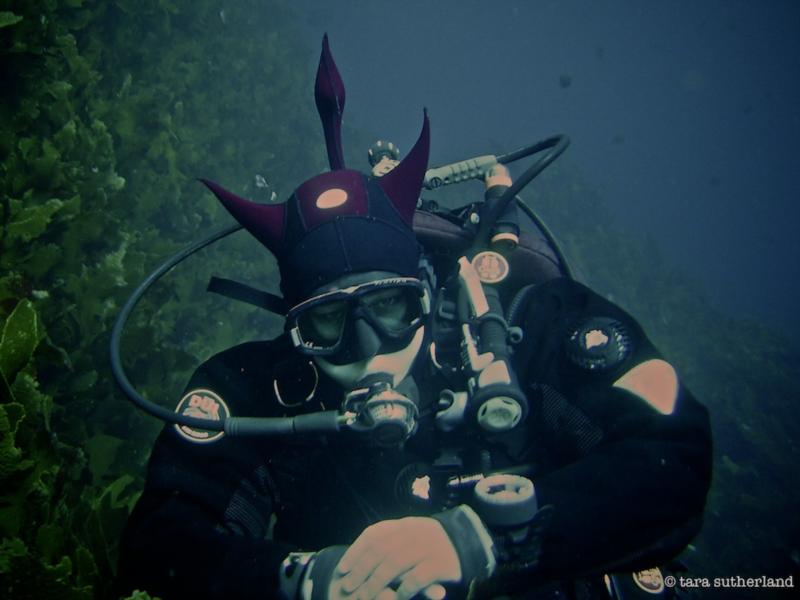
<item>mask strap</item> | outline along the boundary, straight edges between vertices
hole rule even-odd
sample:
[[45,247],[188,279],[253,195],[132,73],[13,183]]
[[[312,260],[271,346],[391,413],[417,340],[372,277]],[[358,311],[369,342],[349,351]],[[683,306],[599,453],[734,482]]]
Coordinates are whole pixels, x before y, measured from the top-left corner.
[[262,308],[281,316],[287,315],[287,307],[283,298],[274,294],[260,290],[243,283],[228,279],[212,276],[209,281],[207,291]]

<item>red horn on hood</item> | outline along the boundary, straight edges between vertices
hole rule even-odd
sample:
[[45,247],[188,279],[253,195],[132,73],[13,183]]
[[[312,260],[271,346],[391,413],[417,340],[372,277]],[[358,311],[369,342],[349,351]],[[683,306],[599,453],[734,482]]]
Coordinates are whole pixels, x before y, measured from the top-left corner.
[[210,189],[234,218],[275,255],[280,255],[282,250],[284,238],[286,206],[284,203],[278,204],[259,204],[235,195],[214,182],[206,179],[199,180]]
[[377,180],[379,184],[409,226],[412,224],[415,210],[422,186],[428,162],[430,141],[429,122],[426,109],[424,112],[423,126],[417,141],[406,157],[391,171]]
[[323,45],[315,83],[315,100],[319,115],[322,122],[329,162],[331,170],[345,169],[345,164],[342,146],[341,129],[342,118],[345,102],[345,88],[329,48],[328,37],[325,33],[323,40]]

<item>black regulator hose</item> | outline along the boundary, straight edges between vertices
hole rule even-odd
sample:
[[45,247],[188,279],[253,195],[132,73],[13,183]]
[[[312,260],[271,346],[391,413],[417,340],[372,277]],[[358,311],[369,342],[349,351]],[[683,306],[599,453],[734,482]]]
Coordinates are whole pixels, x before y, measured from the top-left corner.
[[220,230],[205,238],[196,242],[169,258],[147,276],[132,293],[121,310],[113,326],[110,342],[110,357],[113,376],[123,392],[135,405],[147,413],[162,420],[201,429],[219,431],[224,430],[224,421],[211,421],[199,418],[180,415],[143,398],[135,389],[128,378],[122,365],[120,354],[121,337],[126,323],[137,303],[152,285],[171,269],[197,251],[241,229],[241,225],[236,224]]
[[520,149],[497,157],[498,164],[507,164],[528,156],[547,150],[549,151],[537,160],[509,187],[504,191],[502,195],[489,205],[481,215],[481,219],[478,230],[472,244],[472,255],[485,248],[492,231],[493,227],[499,218],[521,190],[526,186],[565,151],[569,145],[570,141],[566,135],[556,135],[529,146]]
[[153,284],[174,267],[199,250],[241,229],[241,225],[235,224],[218,231],[205,238],[194,243],[169,258],[153,271],[132,293],[121,310],[112,329],[110,343],[110,359],[113,376],[123,392],[137,407],[150,415],[167,422],[199,429],[215,431],[223,431],[230,436],[255,435],[286,435],[304,433],[337,432],[343,422],[343,417],[336,411],[327,411],[286,418],[264,418],[230,417],[219,420],[210,420],[178,414],[144,398],[135,389],[128,378],[122,365],[120,350],[122,334],[127,321],[138,302]]
[[553,251],[559,266],[565,278],[574,279],[574,274],[559,244],[550,230],[547,226],[535,212],[517,195],[516,201],[521,210],[529,217],[542,233],[546,241]]

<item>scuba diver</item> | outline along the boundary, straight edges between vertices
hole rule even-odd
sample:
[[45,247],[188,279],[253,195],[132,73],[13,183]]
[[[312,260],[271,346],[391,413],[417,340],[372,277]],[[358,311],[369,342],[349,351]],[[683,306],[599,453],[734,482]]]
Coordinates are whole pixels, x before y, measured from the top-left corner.
[[[325,37],[314,94],[323,124],[331,170],[304,182],[284,204],[258,204],[239,197],[210,181],[203,181],[236,220],[278,259],[282,298],[219,278],[212,283],[216,291],[263,306],[285,317],[285,333],[274,340],[247,342],[217,354],[197,369],[173,412],[150,403],[135,393],[122,370],[118,352],[122,328],[140,293],[126,305],[111,337],[114,372],[127,395],[148,412],[168,421],[152,450],[145,488],[129,519],[121,543],[117,591],[140,589],[162,598],[361,598],[634,598],[638,594],[667,597],[661,571],[698,533],[710,480],[711,444],[707,411],[682,384],[631,315],[573,279],[548,234],[516,198],[516,193],[565,148],[560,136],[496,160],[482,157],[443,169],[428,169],[429,125],[426,112],[418,140],[402,161],[394,145],[381,141],[370,149],[371,175],[345,168],[340,139],[344,89]],[[472,177],[485,181],[485,199],[447,214],[420,200],[421,189]],[[549,153],[514,183],[504,163],[545,150]]]

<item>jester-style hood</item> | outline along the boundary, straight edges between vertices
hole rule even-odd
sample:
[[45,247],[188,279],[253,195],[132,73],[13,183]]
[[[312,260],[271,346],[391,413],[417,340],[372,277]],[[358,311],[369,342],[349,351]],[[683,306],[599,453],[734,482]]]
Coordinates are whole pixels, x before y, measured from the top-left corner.
[[326,34],[324,40],[316,79],[315,98],[323,127],[331,171],[316,176],[300,185],[284,204],[258,204],[239,197],[211,181],[203,180],[234,218],[277,257],[281,276],[281,291],[290,306],[310,296],[313,290],[349,273],[368,271],[389,271],[408,276],[417,276],[419,246],[411,226],[428,161],[429,139],[428,118],[424,115],[422,131],[415,145],[402,162],[383,177],[378,178],[345,168],[341,140],[341,124],[345,98],[344,86],[330,51]]

